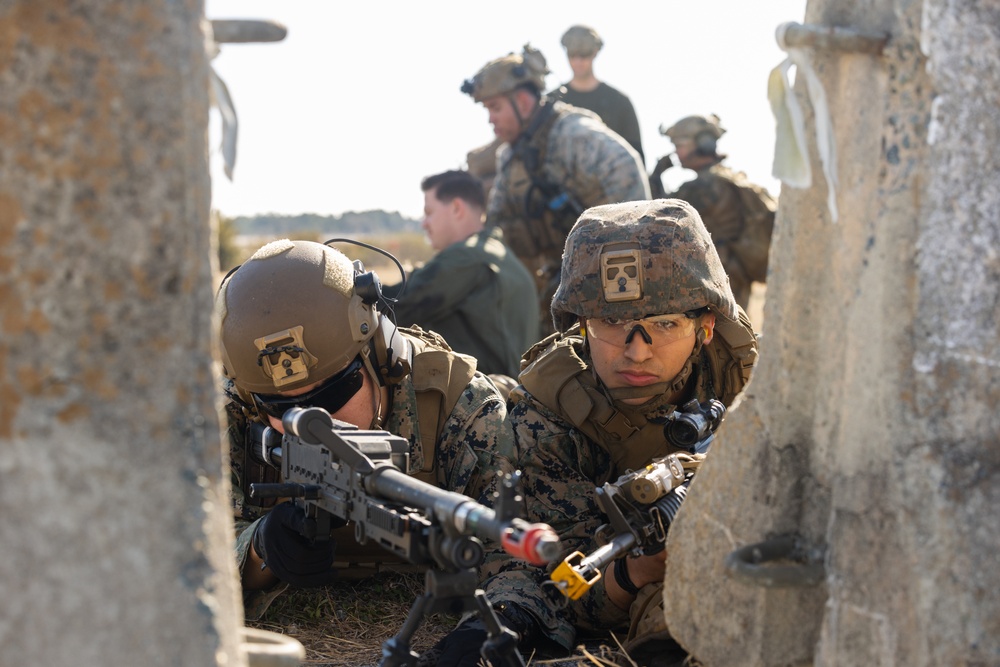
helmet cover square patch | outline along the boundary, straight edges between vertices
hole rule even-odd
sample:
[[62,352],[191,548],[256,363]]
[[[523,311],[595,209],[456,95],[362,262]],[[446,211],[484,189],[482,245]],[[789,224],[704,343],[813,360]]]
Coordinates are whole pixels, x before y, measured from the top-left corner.
[[303,326],[298,326],[256,339],[254,342],[259,351],[258,363],[272,380],[277,389],[290,383],[308,378],[310,366],[315,365],[315,360],[305,348],[303,340]]
[[604,295],[607,302],[616,302],[637,300],[642,298],[643,275],[641,257],[641,250],[636,243],[623,244],[619,243],[605,246],[600,257],[601,277]]

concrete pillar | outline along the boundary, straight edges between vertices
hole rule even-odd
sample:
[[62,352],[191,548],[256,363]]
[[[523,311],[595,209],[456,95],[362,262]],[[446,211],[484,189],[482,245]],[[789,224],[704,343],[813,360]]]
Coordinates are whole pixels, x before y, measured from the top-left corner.
[[0,507],[4,508],[0,529],[0,662],[6,665],[246,665],[238,645],[242,615],[232,554],[226,469],[221,444],[211,321],[213,293],[209,227],[209,181],[207,155],[208,66],[201,25],[203,2],[169,2],[0,0]]
[[[888,32],[891,36],[881,55],[816,50],[813,57],[829,103],[837,141],[839,222],[831,221],[826,205],[827,187],[812,138],[813,186],[803,190],[783,188],[772,254],[760,363],[744,399],[732,410],[670,533],[667,585],[667,620],[673,632],[705,665],[971,665],[1000,664],[1000,562],[995,555],[1000,536],[1000,450],[996,447],[1000,426],[1000,305],[1000,159],[995,148],[1000,142],[1000,4],[990,0],[882,0],[874,2],[810,0],[805,20],[811,24]],[[723,562],[734,549],[780,535],[797,535],[826,569],[821,585],[801,588],[764,588],[733,579]],[[807,115],[807,133],[814,138],[815,114],[800,79],[796,89]]]

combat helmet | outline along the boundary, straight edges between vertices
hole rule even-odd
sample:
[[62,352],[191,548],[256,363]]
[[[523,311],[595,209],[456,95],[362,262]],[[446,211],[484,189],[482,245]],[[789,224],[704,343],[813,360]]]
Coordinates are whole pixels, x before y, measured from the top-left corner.
[[567,30],[563,35],[561,39],[561,44],[565,49],[568,56],[590,56],[595,55],[599,52],[603,45],[603,41],[594,28],[584,25],[574,25]]
[[581,318],[639,319],[652,315],[690,312],[706,307],[716,314],[716,327],[723,335],[728,326],[739,327],[738,308],[717,252],[697,211],[686,200],[661,199],[596,206],[583,212],[568,235],[563,256],[560,284],[552,300],[551,311],[556,329],[564,332]]
[[224,280],[215,299],[224,375],[232,380],[240,396],[246,400],[249,393],[272,394],[304,387],[331,377],[360,356],[373,378],[385,384],[408,373],[405,344],[400,336],[393,336],[396,327],[375,308],[382,298],[379,277],[333,248],[316,242],[282,239],[265,245]]
[[473,78],[465,80],[461,88],[462,92],[470,95],[475,101],[480,103],[489,98],[499,95],[512,93],[516,88],[524,84],[531,84],[539,94],[545,89],[545,77],[550,71],[543,53],[525,43],[521,54],[512,53],[489,62],[475,74]]
[[685,117],[668,127],[662,123],[660,127],[660,133],[666,136],[675,144],[680,140],[693,140],[702,152],[714,152],[717,140],[727,131],[720,125],[720,118],[713,113],[707,116],[695,115]]

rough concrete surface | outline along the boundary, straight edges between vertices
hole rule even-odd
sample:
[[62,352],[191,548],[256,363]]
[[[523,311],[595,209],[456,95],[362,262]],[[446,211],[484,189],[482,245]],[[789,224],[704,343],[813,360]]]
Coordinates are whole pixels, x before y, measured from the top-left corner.
[[[730,414],[671,531],[667,580],[667,620],[680,641],[706,665],[1000,665],[1000,565],[994,555],[1000,528],[997,485],[1000,382],[998,283],[1000,276],[1000,163],[993,148],[1000,139],[996,110],[1000,104],[1000,4],[984,1],[964,2],[885,0],[878,2],[809,2],[806,23],[886,31],[892,37],[878,56],[823,51],[812,56],[825,90],[837,139],[839,221],[833,223],[826,208],[827,185],[814,153],[812,188],[784,189],[772,248],[760,361],[746,394]],[[782,534],[796,534],[825,567],[824,584],[803,588],[762,588],[732,578],[723,563],[732,550]],[[807,115],[807,133],[811,138],[816,117],[802,83],[795,87]]]

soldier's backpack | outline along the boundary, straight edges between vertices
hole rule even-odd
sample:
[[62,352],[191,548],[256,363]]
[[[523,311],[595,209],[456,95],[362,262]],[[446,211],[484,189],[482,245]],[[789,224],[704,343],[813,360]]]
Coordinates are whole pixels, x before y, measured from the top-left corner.
[[744,230],[742,235],[730,246],[742,264],[751,280],[761,282],[766,282],[769,252],[778,202],[764,188],[749,181],[744,173],[736,172],[732,181],[739,193],[744,219]]

